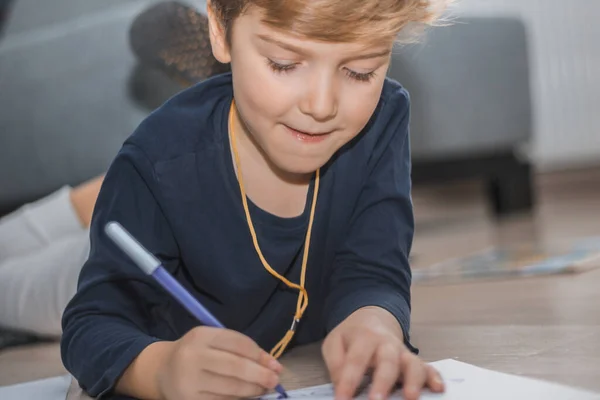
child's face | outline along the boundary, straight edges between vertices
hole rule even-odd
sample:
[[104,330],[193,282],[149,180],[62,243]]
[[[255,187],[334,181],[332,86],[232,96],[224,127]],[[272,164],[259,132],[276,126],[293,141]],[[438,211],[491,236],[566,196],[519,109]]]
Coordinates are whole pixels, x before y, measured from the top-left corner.
[[271,163],[286,173],[303,174],[313,172],[327,162],[338,149],[357,135],[367,123],[378,103],[388,66],[394,38],[376,45],[364,43],[331,43],[312,41],[274,30],[262,24],[260,10],[252,9],[235,20],[231,34],[231,49],[227,46],[223,32],[216,25],[211,15],[213,48],[216,57],[222,62],[231,62],[234,94],[240,118],[248,133]]

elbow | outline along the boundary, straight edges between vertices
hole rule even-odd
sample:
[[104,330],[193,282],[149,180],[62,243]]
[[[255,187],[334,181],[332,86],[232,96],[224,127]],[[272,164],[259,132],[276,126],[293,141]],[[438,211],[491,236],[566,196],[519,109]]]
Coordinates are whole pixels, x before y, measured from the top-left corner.
[[61,322],[62,326],[62,335],[60,341],[60,353],[62,362],[67,371],[77,378],[77,368],[74,355],[75,351],[73,350],[75,338],[78,336],[78,330],[76,327],[78,319],[73,312],[68,306],[63,314]]

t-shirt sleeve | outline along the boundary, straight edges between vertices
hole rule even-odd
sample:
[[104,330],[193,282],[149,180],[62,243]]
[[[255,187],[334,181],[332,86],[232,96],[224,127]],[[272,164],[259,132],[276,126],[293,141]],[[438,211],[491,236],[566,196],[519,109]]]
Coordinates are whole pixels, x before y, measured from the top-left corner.
[[139,353],[148,345],[162,339],[151,335],[152,310],[165,294],[152,278],[146,275],[105,235],[104,228],[109,221],[117,221],[135,237],[140,243],[161,260],[167,270],[173,270],[178,264],[178,250],[167,220],[160,207],[159,195],[152,163],[139,148],[131,144],[125,144],[107,172],[97,200],[90,229],[90,254],[80,273],[77,293],[68,305],[63,316],[63,332],[61,344],[61,354],[64,365],[86,392],[95,397],[111,392],[120,376]]
[[367,306],[378,306],[384,308],[396,317],[403,331],[405,343],[414,353],[419,351],[410,344],[409,336],[411,303],[410,298],[411,274],[408,259],[413,240],[414,220],[411,196],[411,169],[409,135],[409,109],[408,93],[401,91],[400,100],[386,105],[383,112],[389,115],[388,120],[382,126],[381,138],[375,146],[367,168],[367,175],[364,186],[354,210],[345,241],[336,254],[330,282],[330,291],[325,305],[326,327],[329,332],[357,309]]

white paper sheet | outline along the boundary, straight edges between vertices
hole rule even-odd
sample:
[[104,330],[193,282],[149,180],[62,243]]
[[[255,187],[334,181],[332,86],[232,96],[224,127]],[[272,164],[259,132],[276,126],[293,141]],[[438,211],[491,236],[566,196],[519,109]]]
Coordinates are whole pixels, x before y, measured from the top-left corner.
[[[442,394],[436,394],[426,391],[421,395],[420,400],[521,400],[546,400],[550,399],[563,400],[600,400],[600,394],[533,379],[491,371],[458,361],[450,359],[431,363],[441,374],[446,384],[446,391]],[[321,400],[332,400],[334,396],[332,385],[328,384],[288,392],[291,399],[300,398],[309,398]],[[368,389],[357,395],[357,399],[364,400],[368,399]],[[277,394],[263,396],[263,400],[273,400],[278,398]],[[392,395],[392,400],[399,400],[403,398],[399,391]]]

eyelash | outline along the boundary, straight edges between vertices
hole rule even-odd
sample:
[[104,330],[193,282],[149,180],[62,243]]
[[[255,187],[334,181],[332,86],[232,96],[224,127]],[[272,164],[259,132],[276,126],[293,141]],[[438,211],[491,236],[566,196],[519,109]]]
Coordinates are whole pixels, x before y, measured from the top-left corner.
[[[360,73],[347,69],[345,71],[348,78],[361,82],[370,82],[375,75],[374,71],[367,73]],[[290,72],[294,70],[297,64],[280,64],[273,61],[267,58],[268,65],[274,72],[279,73],[286,73]]]
[[373,77],[375,76],[375,72],[373,71],[372,71],[368,73],[360,73],[350,70],[346,69],[346,75],[352,79],[362,82],[370,82]]

